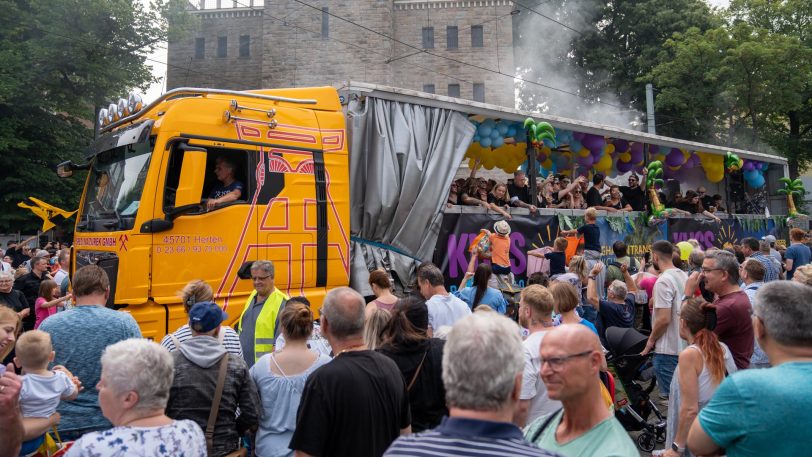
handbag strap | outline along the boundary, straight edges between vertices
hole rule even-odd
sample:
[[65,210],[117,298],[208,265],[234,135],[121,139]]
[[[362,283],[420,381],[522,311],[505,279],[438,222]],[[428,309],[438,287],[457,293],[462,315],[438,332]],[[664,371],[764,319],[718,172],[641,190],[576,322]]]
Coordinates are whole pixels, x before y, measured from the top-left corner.
[[220,364],[217,383],[205,433],[208,455],[213,455],[213,436],[215,423],[218,415],[220,403],[224,387],[229,357],[227,352],[222,358]]
[[528,441],[532,443],[537,443],[542,434],[548,427],[562,410],[564,408],[560,408],[548,416],[536,432],[532,435]]
[[409,392],[418,378],[419,374],[427,356],[428,352],[431,349],[427,349],[422,358],[410,382],[407,387],[407,392]]

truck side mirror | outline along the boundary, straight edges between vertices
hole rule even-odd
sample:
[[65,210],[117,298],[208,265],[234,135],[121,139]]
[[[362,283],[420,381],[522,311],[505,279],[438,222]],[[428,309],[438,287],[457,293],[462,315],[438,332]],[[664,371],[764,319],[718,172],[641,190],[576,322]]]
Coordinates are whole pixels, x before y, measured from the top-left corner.
[[176,192],[175,203],[175,209],[189,205],[199,205],[201,202],[204,180],[206,174],[207,152],[205,148],[195,147],[182,143],[178,146],[184,153],[178,187]]

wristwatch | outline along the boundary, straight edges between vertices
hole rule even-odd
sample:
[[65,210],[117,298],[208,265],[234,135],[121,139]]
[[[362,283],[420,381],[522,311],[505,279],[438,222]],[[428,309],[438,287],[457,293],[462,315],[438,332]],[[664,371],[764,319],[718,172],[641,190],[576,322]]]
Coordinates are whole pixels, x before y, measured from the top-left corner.
[[672,450],[680,454],[680,455],[684,455],[685,449],[686,448],[680,448],[677,444],[676,442],[672,442],[671,447]]

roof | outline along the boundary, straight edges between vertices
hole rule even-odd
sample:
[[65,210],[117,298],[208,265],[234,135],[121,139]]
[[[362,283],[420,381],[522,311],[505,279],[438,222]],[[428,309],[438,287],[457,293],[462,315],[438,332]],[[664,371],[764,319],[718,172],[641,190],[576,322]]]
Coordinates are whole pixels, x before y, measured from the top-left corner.
[[343,90],[377,98],[449,109],[472,115],[477,115],[497,119],[503,119],[521,122],[528,117],[548,122],[557,128],[593,134],[662,146],[682,148],[694,151],[701,151],[723,155],[730,151],[742,158],[783,165],[787,165],[787,159],[781,156],[702,143],[663,136],[591,122],[538,113],[451,97],[363,82],[350,81],[344,84]]

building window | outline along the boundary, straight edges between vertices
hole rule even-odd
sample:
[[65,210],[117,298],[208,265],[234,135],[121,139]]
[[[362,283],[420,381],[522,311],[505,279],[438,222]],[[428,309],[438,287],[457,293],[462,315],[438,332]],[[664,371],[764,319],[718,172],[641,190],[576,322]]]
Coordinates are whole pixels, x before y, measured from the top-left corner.
[[458,26],[447,26],[447,49],[458,49]]
[[423,87],[423,92],[434,94],[435,92],[435,85],[433,84],[424,84]]
[[482,25],[472,25],[471,28],[471,46],[475,48],[480,47],[484,47],[484,33]]
[[430,49],[434,48],[434,27],[422,27],[422,47],[425,49]]
[[322,7],[321,33],[321,37],[324,39],[329,38],[329,7]]
[[227,37],[223,36],[219,37],[218,38],[217,53],[217,57],[219,58],[223,58],[227,57]]
[[479,102],[485,102],[485,90],[484,83],[474,83],[473,88],[473,100]]
[[459,98],[460,96],[460,85],[458,84],[449,84],[448,87],[448,96],[451,97]]
[[239,57],[250,57],[250,35],[241,35],[239,38]]
[[205,38],[200,37],[202,38],[196,38],[195,41],[195,58],[198,59],[203,59],[205,56]]

